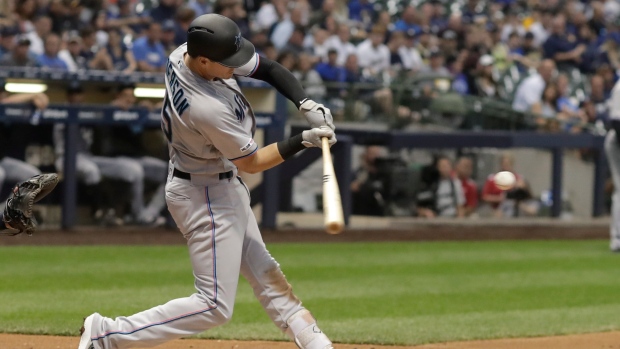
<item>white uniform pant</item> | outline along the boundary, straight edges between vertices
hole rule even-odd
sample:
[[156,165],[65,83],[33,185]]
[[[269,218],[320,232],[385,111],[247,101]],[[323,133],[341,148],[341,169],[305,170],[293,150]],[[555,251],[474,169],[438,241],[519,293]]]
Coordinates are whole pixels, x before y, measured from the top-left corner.
[[238,281],[240,273],[248,280],[256,296],[276,326],[285,331],[287,327],[286,320],[295,313],[303,309],[301,303],[294,295],[279,266],[266,249],[250,206],[249,192],[239,178],[220,180],[214,177],[202,185],[169,175],[166,190],[166,200],[171,214],[187,241],[195,279],[196,293],[186,298],[180,298],[128,317],[108,318],[95,316],[91,335],[96,349],[120,349],[136,347],[154,346],[170,340],[199,333],[229,321],[232,316]]
[[610,228],[610,248],[614,250],[620,249],[620,144],[618,141],[616,133],[614,130],[610,130],[607,134],[604,146],[606,155],[614,184],[614,191],[612,197],[611,217]]

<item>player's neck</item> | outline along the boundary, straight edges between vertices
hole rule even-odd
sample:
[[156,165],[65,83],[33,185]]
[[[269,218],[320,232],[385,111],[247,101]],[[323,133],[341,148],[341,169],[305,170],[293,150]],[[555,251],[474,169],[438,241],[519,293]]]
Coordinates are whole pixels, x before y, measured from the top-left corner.
[[196,59],[192,59],[190,55],[185,53],[184,58],[184,62],[187,67],[194,73],[198,75],[207,80],[212,81],[216,78],[215,77],[209,74],[204,67],[200,65],[198,61]]

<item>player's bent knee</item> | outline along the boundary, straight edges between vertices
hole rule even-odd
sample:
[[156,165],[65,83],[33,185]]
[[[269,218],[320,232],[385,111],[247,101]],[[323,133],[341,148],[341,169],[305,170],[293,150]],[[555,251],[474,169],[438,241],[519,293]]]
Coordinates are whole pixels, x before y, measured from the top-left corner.
[[290,317],[287,321],[288,328],[287,333],[294,341],[300,349],[333,349],[332,343],[329,339],[319,328],[314,318],[308,310],[302,309]]

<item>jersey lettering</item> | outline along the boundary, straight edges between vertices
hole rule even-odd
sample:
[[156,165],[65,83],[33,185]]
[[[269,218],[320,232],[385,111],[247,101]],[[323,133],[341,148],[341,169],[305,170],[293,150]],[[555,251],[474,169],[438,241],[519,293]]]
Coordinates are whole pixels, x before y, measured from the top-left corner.
[[166,93],[164,97],[164,103],[162,109],[162,120],[161,124],[162,130],[167,138],[168,142],[172,142],[172,133],[170,113],[170,102],[167,93]]
[[166,69],[166,74],[168,78],[168,85],[170,92],[173,97],[172,104],[180,117],[186,109],[190,106],[187,100],[184,96],[184,92],[182,88],[180,88],[180,84],[177,76],[170,61],[168,61]]
[[238,121],[241,122],[245,119],[245,104],[241,98],[240,99],[239,95],[235,94],[234,96],[234,100],[238,107],[234,109],[236,116]]

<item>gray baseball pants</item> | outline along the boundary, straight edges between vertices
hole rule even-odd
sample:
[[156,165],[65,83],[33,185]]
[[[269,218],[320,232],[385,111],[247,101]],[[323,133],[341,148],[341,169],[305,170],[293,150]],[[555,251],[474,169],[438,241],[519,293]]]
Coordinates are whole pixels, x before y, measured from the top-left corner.
[[238,177],[220,180],[215,176],[193,176],[191,181],[173,177],[170,167],[165,195],[169,211],[186,239],[195,278],[196,293],[188,297],[176,299],[164,304],[130,316],[113,319],[96,315],[93,320],[91,336],[96,349],[121,349],[135,347],[155,346],[170,340],[199,333],[229,321],[232,316],[238,281],[240,273],[248,280],[256,296],[274,323],[283,331],[287,330],[287,319],[303,308],[300,301],[295,295],[277,263],[268,252],[260,234],[258,226],[250,206],[250,198],[247,188]]
[[614,130],[610,130],[606,135],[604,147],[605,151],[611,173],[614,186],[614,192],[612,196],[611,218],[610,227],[610,249],[615,250],[620,249],[620,143],[618,142],[616,133]]

